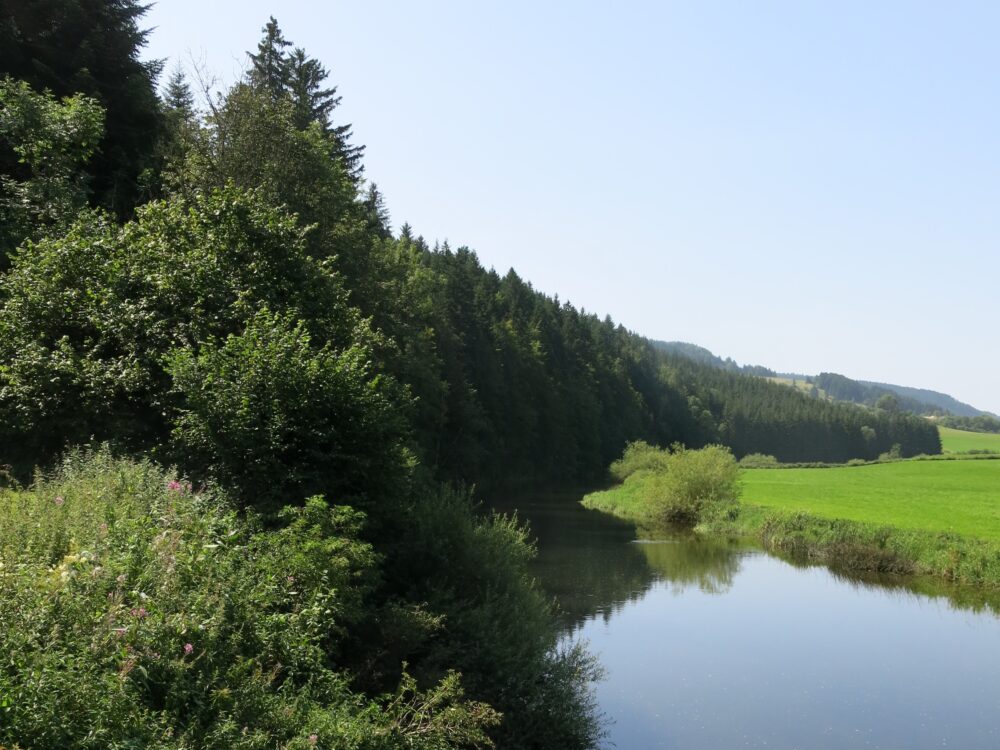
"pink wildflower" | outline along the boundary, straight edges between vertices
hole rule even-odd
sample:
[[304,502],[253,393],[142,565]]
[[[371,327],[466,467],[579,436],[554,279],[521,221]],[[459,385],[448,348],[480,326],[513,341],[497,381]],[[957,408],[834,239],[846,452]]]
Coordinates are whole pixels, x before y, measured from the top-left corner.
[[308,738],[309,744],[313,746],[317,745],[318,741],[318,735],[315,733],[311,734],[310,734]]
[[132,616],[138,619],[144,619],[148,614],[147,610],[143,607],[139,607],[137,608],[133,608],[131,611]]
[[191,643],[185,643],[183,648],[185,656],[193,654],[194,648]]
[[61,496],[57,496],[54,498],[54,502],[56,506],[62,506],[64,503],[64,498]]
[[168,490],[179,492],[183,491],[183,487],[181,483],[175,480],[171,480],[167,485]]

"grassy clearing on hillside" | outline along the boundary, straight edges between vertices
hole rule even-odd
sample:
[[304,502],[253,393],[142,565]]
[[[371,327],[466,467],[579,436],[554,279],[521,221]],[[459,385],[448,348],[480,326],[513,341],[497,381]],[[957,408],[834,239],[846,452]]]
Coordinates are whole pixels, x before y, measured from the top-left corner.
[[942,448],[945,453],[962,453],[975,450],[980,451],[986,450],[1000,452],[1000,434],[992,433],[981,433],[961,430],[945,427],[939,427],[942,444]]
[[898,528],[951,533],[991,540],[1000,540],[1000,461],[905,461],[875,465],[824,469],[746,470],[743,475],[745,503],[824,517],[890,525]]

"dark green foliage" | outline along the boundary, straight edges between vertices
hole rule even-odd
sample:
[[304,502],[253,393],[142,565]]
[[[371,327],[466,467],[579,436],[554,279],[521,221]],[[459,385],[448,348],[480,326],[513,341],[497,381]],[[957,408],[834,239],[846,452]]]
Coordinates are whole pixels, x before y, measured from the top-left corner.
[[769,368],[757,365],[740,365],[730,357],[724,359],[714,354],[708,349],[691,343],[676,341],[667,342],[651,340],[651,345],[659,351],[669,354],[683,357],[701,364],[732,372],[737,372],[764,377],[772,377],[778,374]]
[[390,582],[405,589],[406,597],[444,615],[442,628],[422,648],[420,675],[432,685],[449,669],[456,668],[467,678],[463,682],[470,697],[487,702],[507,716],[494,735],[500,748],[538,749],[592,747],[602,735],[589,684],[600,675],[595,661],[578,647],[558,648],[550,609],[541,592],[529,584],[527,565],[534,553],[524,528],[507,516],[475,517],[466,494],[445,490],[425,497],[406,520],[407,530],[394,545],[394,554],[385,571]]
[[[81,94],[94,98],[106,111],[105,135],[87,170],[92,177],[94,203],[114,211],[120,217],[128,216],[137,204],[148,197],[157,167],[154,152],[164,122],[154,88],[161,64],[140,61],[139,54],[149,33],[138,26],[147,7],[136,0],[0,0],[0,72],[29,83],[35,91],[50,90],[57,98]],[[0,157],[0,174],[17,174],[9,158]]]
[[290,54],[285,50],[292,45],[283,35],[273,15],[263,29],[264,36],[259,43],[257,54],[250,54],[251,68],[248,78],[251,87],[264,93],[274,101],[288,100],[293,104],[295,126],[302,131],[313,124],[318,125],[329,141],[342,166],[355,180],[359,180],[363,171],[362,158],[364,147],[350,144],[352,133],[350,124],[333,125],[332,114],[341,101],[335,85],[324,89],[329,73],[319,61],[309,57],[304,49],[295,47]]
[[717,442],[730,446],[737,458],[753,452],[775,456],[781,463],[816,462],[841,463],[853,458],[875,459],[898,443],[904,457],[942,452],[936,426],[928,420],[903,413],[870,410],[851,405],[813,399],[787,386],[702,366],[681,358],[672,358],[670,362],[678,382],[688,391],[692,410],[703,415],[696,440],[685,441],[689,446]]
[[631,442],[626,446],[622,456],[610,465],[609,472],[613,478],[619,482],[623,482],[630,476],[640,471],[650,471],[656,473],[662,473],[667,471],[669,456],[668,451],[654,447],[643,441]]
[[193,118],[195,111],[195,99],[189,84],[182,69],[178,66],[171,75],[163,93],[163,104],[168,112],[176,112],[185,119]]
[[198,132],[182,160],[174,162],[167,180],[178,186],[179,192],[220,189],[231,183],[238,187],[258,192],[275,206],[280,206],[297,216],[301,227],[312,227],[308,240],[310,253],[317,257],[337,256],[338,267],[354,276],[363,272],[363,260],[359,257],[367,247],[366,238],[361,233],[364,222],[355,184],[336,155],[335,146],[317,125],[298,129],[294,104],[287,98],[273,99],[266,91],[239,83],[229,91],[209,119],[211,126]]
[[58,102],[50,93],[36,93],[25,82],[2,78],[0,82],[0,152],[11,166],[6,174],[0,172],[0,274],[8,268],[13,251],[25,241],[64,230],[86,204],[89,193],[83,167],[91,157],[103,134],[103,111],[93,100],[82,96],[67,97]]
[[329,343],[339,349],[367,346],[374,338],[347,303],[335,277],[305,254],[304,236],[291,219],[263,204],[259,198],[232,189],[154,203],[142,209],[136,221],[119,228],[102,215],[86,215],[62,238],[45,240],[22,250],[2,285],[5,302],[0,311],[0,425],[0,440],[5,462],[26,467],[49,459],[65,446],[97,438],[134,450],[148,450],[164,444],[170,432],[170,378],[164,367],[164,356],[178,348],[198,349],[207,342],[240,333],[262,308],[303,321],[319,346]]
[[248,322],[245,331],[220,343],[208,342],[196,353],[191,348],[180,349],[168,358],[167,370],[172,377],[179,411],[173,431],[173,456],[195,476],[211,478],[232,492],[244,504],[271,509],[321,491],[364,508],[375,498],[389,499],[402,488],[404,461],[398,442],[402,427],[385,381],[373,375],[369,352],[359,344],[337,352],[328,345],[315,348],[303,323],[262,310]]
[[275,18],[271,16],[263,29],[264,37],[259,41],[257,54],[249,53],[251,65],[249,80],[253,86],[266,92],[275,99],[280,98],[285,92],[289,76],[289,69],[286,48],[291,46],[291,42],[287,41],[281,31]]

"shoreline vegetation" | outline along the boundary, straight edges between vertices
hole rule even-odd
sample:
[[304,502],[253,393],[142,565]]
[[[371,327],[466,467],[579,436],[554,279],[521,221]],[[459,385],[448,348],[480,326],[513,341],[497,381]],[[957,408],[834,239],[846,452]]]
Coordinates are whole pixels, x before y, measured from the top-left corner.
[[[697,533],[754,539],[767,551],[798,562],[825,564],[833,570],[855,574],[892,574],[933,577],[941,581],[988,590],[1000,590],[1000,515],[995,502],[995,487],[1000,486],[1000,464],[978,460],[997,455],[949,455],[936,460],[904,459],[823,468],[782,467],[742,469],[738,491],[743,500],[711,509],[690,525]],[[622,475],[621,464],[629,462],[628,452],[615,466],[622,484],[584,496],[582,505],[635,523],[641,528],[663,529],[666,525],[661,509],[664,470],[648,457],[658,450],[644,445],[639,452],[632,445],[633,454],[646,453],[645,463]]]

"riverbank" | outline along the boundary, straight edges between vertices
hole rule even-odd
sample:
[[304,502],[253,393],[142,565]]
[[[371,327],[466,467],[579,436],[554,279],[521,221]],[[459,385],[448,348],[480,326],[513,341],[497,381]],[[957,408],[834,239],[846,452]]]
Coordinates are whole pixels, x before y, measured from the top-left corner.
[[[735,510],[701,523],[696,530],[710,534],[753,537],[769,551],[847,571],[933,575],[952,582],[1000,589],[1000,490],[1000,465],[995,462],[905,461],[879,465],[825,469],[756,469],[743,472],[744,502]],[[648,502],[652,473],[640,471],[620,486],[585,496],[583,505],[647,526],[656,526],[659,520],[651,515]]]

